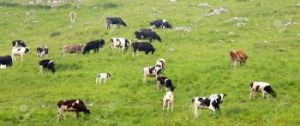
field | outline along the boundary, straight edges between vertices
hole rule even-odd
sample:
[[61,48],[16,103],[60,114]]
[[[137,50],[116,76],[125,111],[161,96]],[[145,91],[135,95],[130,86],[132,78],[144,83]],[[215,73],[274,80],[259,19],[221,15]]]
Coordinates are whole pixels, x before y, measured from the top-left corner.
[[[24,63],[18,57],[11,68],[0,70],[0,126],[26,125],[30,126],[57,125],[74,125],[143,126],[197,126],[202,125],[233,126],[295,126],[300,125],[300,84],[300,9],[298,0],[203,0],[199,1],[187,0],[178,0],[174,3],[167,0],[71,0],[60,6],[51,8],[46,2],[34,5],[25,0],[1,0],[0,5],[0,55],[9,55],[11,51],[11,41],[15,39],[23,39],[32,51],[24,57]],[[174,27],[192,25],[192,32],[187,32],[157,29],[156,32],[163,38],[161,43],[156,41],[152,43],[157,51],[152,55],[145,55],[139,52],[135,59],[131,57],[132,48],[124,53],[110,50],[109,41],[110,37],[124,37],[136,42],[133,32],[141,28],[149,28],[149,22],[161,18],[167,19]],[[161,111],[161,100],[166,92],[156,90],[156,83],[154,78],[148,79],[147,85],[142,83],[142,68],[153,65],[158,58],[165,58],[167,62],[167,67],[164,75],[170,77],[176,86],[175,95],[175,107],[173,112]],[[91,116],[82,115],[79,119],[75,118],[74,113],[67,113],[67,120],[56,123],[56,104],[59,100],[77,98],[84,100],[91,112]],[[203,110],[198,118],[195,118],[192,112],[192,97],[197,96],[208,96],[213,93],[226,93],[225,101],[222,105],[222,111],[214,113],[208,110]],[[72,54],[62,57],[60,49],[63,45],[74,43],[82,44],[100,38],[106,39],[106,45],[100,53],[87,55],[77,54]],[[48,57],[55,61],[58,72],[54,75],[47,71],[44,76],[38,75],[38,60],[35,50],[39,45],[46,45],[51,49]],[[263,99],[259,93],[254,101],[249,99],[249,85],[251,81],[268,81],[277,92],[277,98]],[[233,49],[244,50],[250,56],[245,68],[229,69],[229,52]],[[118,28],[106,29],[104,19],[109,16],[121,16],[129,26]],[[95,75],[100,72],[112,72],[112,78],[104,85],[95,86]],[[214,16],[206,16],[210,10],[218,7],[225,7],[229,12]],[[75,24],[71,24],[69,18],[70,11],[75,11],[79,18]],[[245,25],[238,26],[239,21],[230,21],[234,17],[246,17]],[[202,8],[197,5],[206,1],[210,7]]]

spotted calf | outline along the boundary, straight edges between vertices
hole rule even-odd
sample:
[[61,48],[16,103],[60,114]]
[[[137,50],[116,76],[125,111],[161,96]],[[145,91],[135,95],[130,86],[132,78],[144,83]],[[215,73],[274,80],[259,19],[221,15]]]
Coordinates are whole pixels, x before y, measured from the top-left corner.
[[96,85],[98,84],[102,84],[101,83],[103,79],[104,83],[106,83],[106,80],[112,76],[110,73],[98,73],[96,76]]
[[265,97],[266,95],[268,99],[270,94],[271,96],[276,97],[276,93],[272,88],[270,84],[266,82],[251,82],[250,85],[250,99],[256,98],[255,97],[255,93],[258,92],[262,92],[262,95],[264,99]]
[[163,98],[163,103],[162,110],[165,110],[165,107],[167,107],[167,111],[169,111],[170,107],[172,112],[173,111],[174,105],[174,95],[172,91],[167,91],[164,97]]
[[66,112],[68,111],[77,113],[76,114],[77,118],[79,118],[79,113],[82,112],[86,115],[89,115],[90,114],[90,110],[86,107],[83,101],[79,99],[74,99],[70,100],[62,100],[57,103],[57,107],[58,107],[57,109],[58,113],[57,118],[57,122],[59,122],[60,116],[63,116],[64,118],[65,121],[66,119]]
[[198,116],[198,110],[201,109],[209,109],[213,111],[214,112],[218,110],[220,110],[221,106],[219,106],[223,103],[224,97],[227,95],[225,94],[213,94],[208,97],[194,97],[192,100],[194,109],[194,113],[197,118]]

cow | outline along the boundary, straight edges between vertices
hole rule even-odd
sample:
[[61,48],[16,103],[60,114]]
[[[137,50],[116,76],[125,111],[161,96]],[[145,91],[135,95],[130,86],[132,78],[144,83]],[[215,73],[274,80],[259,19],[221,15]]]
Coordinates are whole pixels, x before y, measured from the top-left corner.
[[165,19],[161,19],[153,21],[150,23],[151,28],[158,28],[167,29],[171,29],[172,27],[172,25]]
[[103,48],[104,44],[105,46],[105,41],[102,39],[98,39],[100,40],[93,40],[87,43],[84,48],[83,53],[83,54],[87,54],[91,51],[89,50],[94,50],[94,53],[98,53],[99,52],[99,48]]
[[44,59],[44,60],[39,61],[39,74],[43,76],[43,69],[48,69],[49,70],[54,74],[56,72],[55,65],[53,61],[53,60],[48,59]]
[[26,45],[24,41],[22,40],[13,40],[12,43],[13,47],[26,47]]
[[231,64],[231,68],[235,68],[236,67],[236,63],[239,62],[240,62],[241,67],[242,66],[245,66],[246,62],[248,58],[247,54],[245,52],[236,50],[232,50],[231,52],[230,50]]
[[174,105],[174,93],[171,91],[167,91],[164,97],[163,96],[163,101],[162,110],[166,109],[164,108],[167,107],[167,110],[168,112],[171,106],[171,111],[173,111]]
[[57,122],[59,122],[60,116],[63,116],[65,121],[66,119],[66,113],[67,111],[74,112],[76,113],[76,117],[79,118],[79,113],[82,112],[86,115],[90,115],[90,110],[88,109],[83,101],[79,99],[72,99],[70,100],[62,100],[57,103],[57,109],[58,113],[57,118]]
[[160,77],[157,77],[157,88],[158,90],[162,88],[161,87],[165,86],[166,90],[168,91],[168,90],[173,92],[175,89],[176,88],[172,83],[171,79],[167,77],[162,76],[158,76]]
[[49,51],[48,47],[44,46],[41,46],[37,48],[37,56],[40,57],[44,57],[48,55],[48,51]]
[[15,61],[16,60],[16,56],[19,55],[21,56],[21,61],[25,60],[23,59],[24,55],[29,53],[30,52],[30,48],[28,47],[13,47],[12,50],[12,55],[11,55],[13,60]]
[[158,67],[152,66],[154,67],[144,67],[143,70],[144,77],[143,78],[143,83],[147,83],[146,82],[147,77],[156,77],[156,78],[160,76],[162,71],[163,70],[159,67]]
[[264,99],[265,97],[266,95],[269,100],[269,95],[273,96],[274,98],[276,97],[276,93],[272,88],[270,84],[266,82],[251,82],[250,85],[250,99],[256,98],[255,97],[255,93],[258,92],[262,92],[262,95]]
[[161,58],[157,60],[155,66],[160,67],[164,70],[165,70],[166,64],[166,60],[162,58]]
[[113,24],[117,25],[118,29],[122,24],[125,28],[127,25],[123,20],[122,18],[118,17],[108,17],[106,18],[107,22],[107,29],[110,29],[110,25],[114,25]]
[[120,50],[127,51],[128,47],[131,45],[131,41],[127,39],[119,37],[117,38],[112,38],[110,39],[111,43],[111,48],[114,49],[119,48],[119,52]]
[[84,45],[73,44],[71,45],[65,45],[62,47],[62,51],[63,57],[64,57],[66,53],[81,53],[84,47]]
[[225,98],[226,94],[213,94],[208,97],[194,97],[192,100],[192,102],[193,104],[195,117],[198,117],[198,110],[201,109],[209,109],[214,112],[215,112],[221,109],[221,106],[219,106],[223,103],[224,99],[224,96]]
[[160,42],[162,41],[160,37],[156,32],[151,29],[141,29],[139,30],[134,32],[136,38],[140,40],[144,39],[148,39],[151,43],[152,41],[153,40],[158,40]]
[[98,73],[96,76],[96,86],[99,82],[101,85],[102,80],[103,80],[105,84],[106,82],[106,80],[112,76],[111,73]]
[[0,56],[0,65],[4,68],[5,68],[9,67],[13,65],[12,58],[11,56],[7,55],[5,56]]
[[72,24],[74,24],[75,23],[77,18],[77,14],[75,12],[71,11],[69,15],[71,23]]
[[153,54],[154,53],[156,49],[153,47],[151,43],[147,42],[133,42],[132,45],[133,51],[132,56],[133,58],[136,53],[136,51],[144,51],[146,55],[150,52]]

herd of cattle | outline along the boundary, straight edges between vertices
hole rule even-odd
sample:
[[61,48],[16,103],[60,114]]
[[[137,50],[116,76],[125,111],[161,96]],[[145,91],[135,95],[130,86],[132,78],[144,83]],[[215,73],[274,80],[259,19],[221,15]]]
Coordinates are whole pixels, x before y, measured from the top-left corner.
[[[137,51],[144,51],[146,55],[150,53],[154,53],[156,49],[152,45],[151,43],[153,40],[162,41],[161,37],[152,29],[154,28],[172,28],[172,26],[166,19],[160,19],[162,20],[157,20],[150,23],[151,29],[141,29],[134,32],[135,37],[140,40],[145,39],[149,42],[132,42],[128,39],[119,37],[111,38],[110,43],[112,49],[119,49],[119,51],[127,51],[131,45],[133,51],[132,56],[134,56]],[[170,108],[173,112],[174,100],[174,92],[176,88],[169,77],[163,76],[163,74],[166,69],[166,59],[158,59],[154,66],[146,67],[143,68],[143,83],[146,83],[148,77],[156,77],[157,89],[160,90],[165,86],[166,92],[162,100],[163,104],[162,107],[163,111],[166,107],[168,112]],[[213,94],[208,97],[196,97],[192,98],[192,101],[194,109],[194,113],[197,118],[198,114],[198,110],[202,108],[206,108],[215,111],[220,110],[226,94],[221,93],[219,94]],[[20,55],[23,62],[24,58],[24,55],[29,53],[30,49],[23,40],[12,40],[12,48],[11,55],[0,56],[0,68],[4,69],[8,67],[11,67],[16,60],[16,56]],[[83,55],[88,54],[92,49],[96,54],[104,47],[105,43],[105,39],[100,39],[91,41],[83,45],[77,44],[64,45],[61,49],[63,57],[68,53],[82,53]],[[90,114],[90,110],[86,106],[82,100],[78,99],[74,99],[70,100],[62,100],[57,103],[58,111],[57,121],[59,121],[60,116],[63,115],[65,120],[66,118],[65,112],[72,111],[76,113],[77,117],[79,117],[79,113],[82,112],[86,114]],[[263,97],[267,96],[268,99],[270,95],[276,98],[276,94],[268,82],[251,82],[250,87],[250,99],[254,98],[256,92],[262,92]],[[241,66],[245,66],[248,57],[246,53],[242,51],[237,50],[233,50],[229,52],[231,60],[231,67],[235,68],[237,63],[240,63]],[[49,69],[53,74],[56,72],[55,65],[54,61],[50,59],[43,59],[38,62],[39,68],[39,74],[43,75],[43,69]],[[121,26],[127,26],[125,22],[119,17],[108,17],[107,20],[107,30],[113,25]],[[96,85],[102,82],[106,83],[106,80],[113,75],[110,73],[100,73],[96,75]],[[46,57],[49,52],[48,46],[41,46],[36,49],[37,57]],[[78,17],[73,13],[71,13],[70,18]],[[74,21],[71,19],[73,23]]]

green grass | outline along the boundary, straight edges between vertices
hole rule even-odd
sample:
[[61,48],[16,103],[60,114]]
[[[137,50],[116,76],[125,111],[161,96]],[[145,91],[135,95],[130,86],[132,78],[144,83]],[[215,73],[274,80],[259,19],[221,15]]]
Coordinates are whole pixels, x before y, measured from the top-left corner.
[[[213,8],[222,6],[230,11],[219,16],[209,17],[202,16],[209,12],[209,8],[204,9],[198,7],[199,1],[183,1],[179,0],[175,3],[164,0],[115,0],[108,2],[104,0],[86,0],[82,2],[70,2],[58,8],[50,8],[47,4],[37,5],[30,5],[24,0],[3,0],[0,4],[0,55],[10,54],[11,48],[11,40],[16,39],[23,39],[32,50],[30,54],[25,56],[25,62],[20,62],[20,56],[11,68],[0,71],[0,125],[6,126],[13,125],[105,125],[115,126],[150,125],[186,126],[195,125],[253,126],[262,125],[296,126],[300,124],[299,112],[300,108],[299,100],[300,96],[300,57],[300,17],[299,13],[300,8],[295,6],[300,1],[294,0],[285,1],[281,0],[256,0],[252,2],[240,2],[240,0],[211,0],[206,2]],[[107,42],[112,37],[124,37],[135,41],[133,31],[142,28],[148,28],[149,21],[166,17],[174,27],[192,25],[192,32],[185,33],[172,30],[156,30],[162,38],[162,43],[156,42],[152,43],[157,49],[154,55],[145,56],[141,52],[132,60],[131,55],[131,49],[124,53],[113,52],[107,44],[99,54],[81,55],[67,55],[64,59],[61,55],[60,49],[64,44],[75,43],[81,44],[94,39],[104,38]],[[164,58],[168,61],[165,75],[171,78],[176,86],[174,112],[166,112],[161,110],[161,100],[165,92],[157,91],[154,78],[149,79],[147,84],[142,84],[142,67],[153,65],[158,58]],[[224,93],[229,94],[222,105],[223,111],[216,114],[208,110],[203,110],[199,118],[194,118],[191,107],[191,99],[195,96],[207,96],[213,93]],[[79,98],[84,100],[91,112],[89,117],[82,116],[77,120],[72,112],[67,114],[67,120],[56,123],[56,103],[61,99]],[[38,76],[38,60],[35,53],[36,47],[44,44],[49,46],[50,52],[48,57],[54,60],[57,66],[57,74],[46,73],[44,77]],[[266,81],[272,84],[278,95],[277,99],[264,100],[259,93],[255,100],[249,101],[248,85],[252,81]],[[245,68],[229,69],[229,52],[233,49],[241,49],[246,51],[250,57]],[[121,16],[129,26],[125,28],[106,30],[105,21],[106,16]],[[113,76],[105,85],[95,86],[95,75],[100,72],[111,72]],[[226,21],[236,16],[240,16],[248,18],[247,24],[242,27],[236,27],[234,22]],[[71,26],[68,16],[70,11],[75,11],[78,16],[77,22]],[[29,11],[34,13],[32,21],[27,19],[25,14]],[[290,21],[293,23],[286,27],[282,25]],[[279,51],[282,47],[285,51]],[[169,50],[174,48],[174,52]]]

